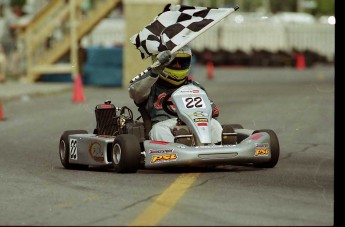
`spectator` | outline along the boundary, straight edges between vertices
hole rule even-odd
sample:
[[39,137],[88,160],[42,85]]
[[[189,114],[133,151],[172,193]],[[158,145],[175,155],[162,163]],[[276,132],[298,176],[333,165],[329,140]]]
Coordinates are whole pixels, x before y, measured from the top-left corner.
[[10,74],[10,75],[15,77],[19,77],[23,70],[23,66],[20,60],[21,55],[20,51],[21,51],[18,45],[19,40],[18,39],[18,33],[24,31],[27,25],[30,21],[31,17],[25,13],[24,9],[25,3],[26,5],[26,0],[11,0],[9,3],[9,10],[5,8],[4,17],[5,20],[1,40],[0,38],[2,48],[5,55],[8,60],[8,63],[5,70],[6,74]]
[[2,83],[6,81],[6,76],[5,67],[7,63],[6,61],[6,57],[3,50],[2,46],[0,44],[0,83]]

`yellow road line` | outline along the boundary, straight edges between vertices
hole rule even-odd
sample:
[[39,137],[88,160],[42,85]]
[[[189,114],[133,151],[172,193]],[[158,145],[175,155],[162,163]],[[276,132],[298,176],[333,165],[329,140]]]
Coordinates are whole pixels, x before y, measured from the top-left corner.
[[192,185],[199,175],[199,173],[192,173],[188,174],[183,174],[178,177],[175,182],[170,185],[155,201],[131,223],[130,222],[129,226],[154,226],[158,224],[162,218],[163,219],[174,206],[176,203]]

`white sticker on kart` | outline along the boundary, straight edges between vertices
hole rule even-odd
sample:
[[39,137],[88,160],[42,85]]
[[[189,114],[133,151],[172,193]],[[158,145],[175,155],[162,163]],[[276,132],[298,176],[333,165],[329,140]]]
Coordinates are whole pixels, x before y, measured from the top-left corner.
[[77,140],[75,139],[71,139],[70,142],[70,159],[75,160],[79,159],[78,158],[77,151]]
[[206,106],[204,101],[201,96],[198,96],[194,97],[182,97],[183,102],[185,106],[187,109],[202,108],[206,108]]

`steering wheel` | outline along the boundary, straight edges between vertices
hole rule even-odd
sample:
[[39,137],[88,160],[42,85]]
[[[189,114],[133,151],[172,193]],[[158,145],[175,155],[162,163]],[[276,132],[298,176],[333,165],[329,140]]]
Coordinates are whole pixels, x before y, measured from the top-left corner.
[[123,106],[120,110],[120,115],[118,115],[122,117],[127,121],[132,121],[133,119],[133,114],[131,109],[126,106]]
[[177,111],[174,111],[171,107],[172,104],[173,106],[173,102],[170,100],[169,100],[173,92],[174,91],[167,93],[167,95],[163,98],[162,103],[162,107],[165,112],[171,115],[176,117],[178,116],[176,112]]

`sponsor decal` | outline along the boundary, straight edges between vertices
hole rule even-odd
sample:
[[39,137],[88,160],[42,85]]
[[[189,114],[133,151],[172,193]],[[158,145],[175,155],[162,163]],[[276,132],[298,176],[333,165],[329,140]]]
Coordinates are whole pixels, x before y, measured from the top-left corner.
[[91,144],[89,148],[89,153],[92,159],[96,161],[97,162],[104,162],[104,157],[103,152],[102,152],[100,143],[96,142],[95,142],[91,143]]
[[251,136],[250,135],[250,139],[255,140],[261,139],[260,138],[264,135],[260,133],[257,133],[255,134]]
[[97,109],[109,109],[113,108],[113,105],[109,104],[101,104],[99,105],[98,105]]
[[150,140],[150,143],[153,144],[165,145],[169,144],[169,142],[163,141]]
[[269,144],[267,143],[262,143],[260,144],[255,144],[255,156],[268,156],[269,154]]
[[157,153],[155,154],[160,153],[172,153],[173,151],[173,149],[169,149],[165,150],[164,149],[154,150],[150,149],[149,152],[151,154]]
[[70,159],[75,160],[79,159],[78,158],[77,143],[77,139],[71,139],[70,142],[69,146],[70,148]]
[[206,113],[201,111],[197,111],[189,115],[191,117],[195,116],[196,117],[206,117],[209,115]]
[[181,90],[180,93],[198,93],[201,91],[197,90]]
[[206,118],[196,118],[195,117],[194,122],[208,122],[208,119]]
[[177,154],[172,153],[172,154],[157,155],[153,155],[151,159],[151,163],[155,163],[164,162],[173,161],[177,160]]

